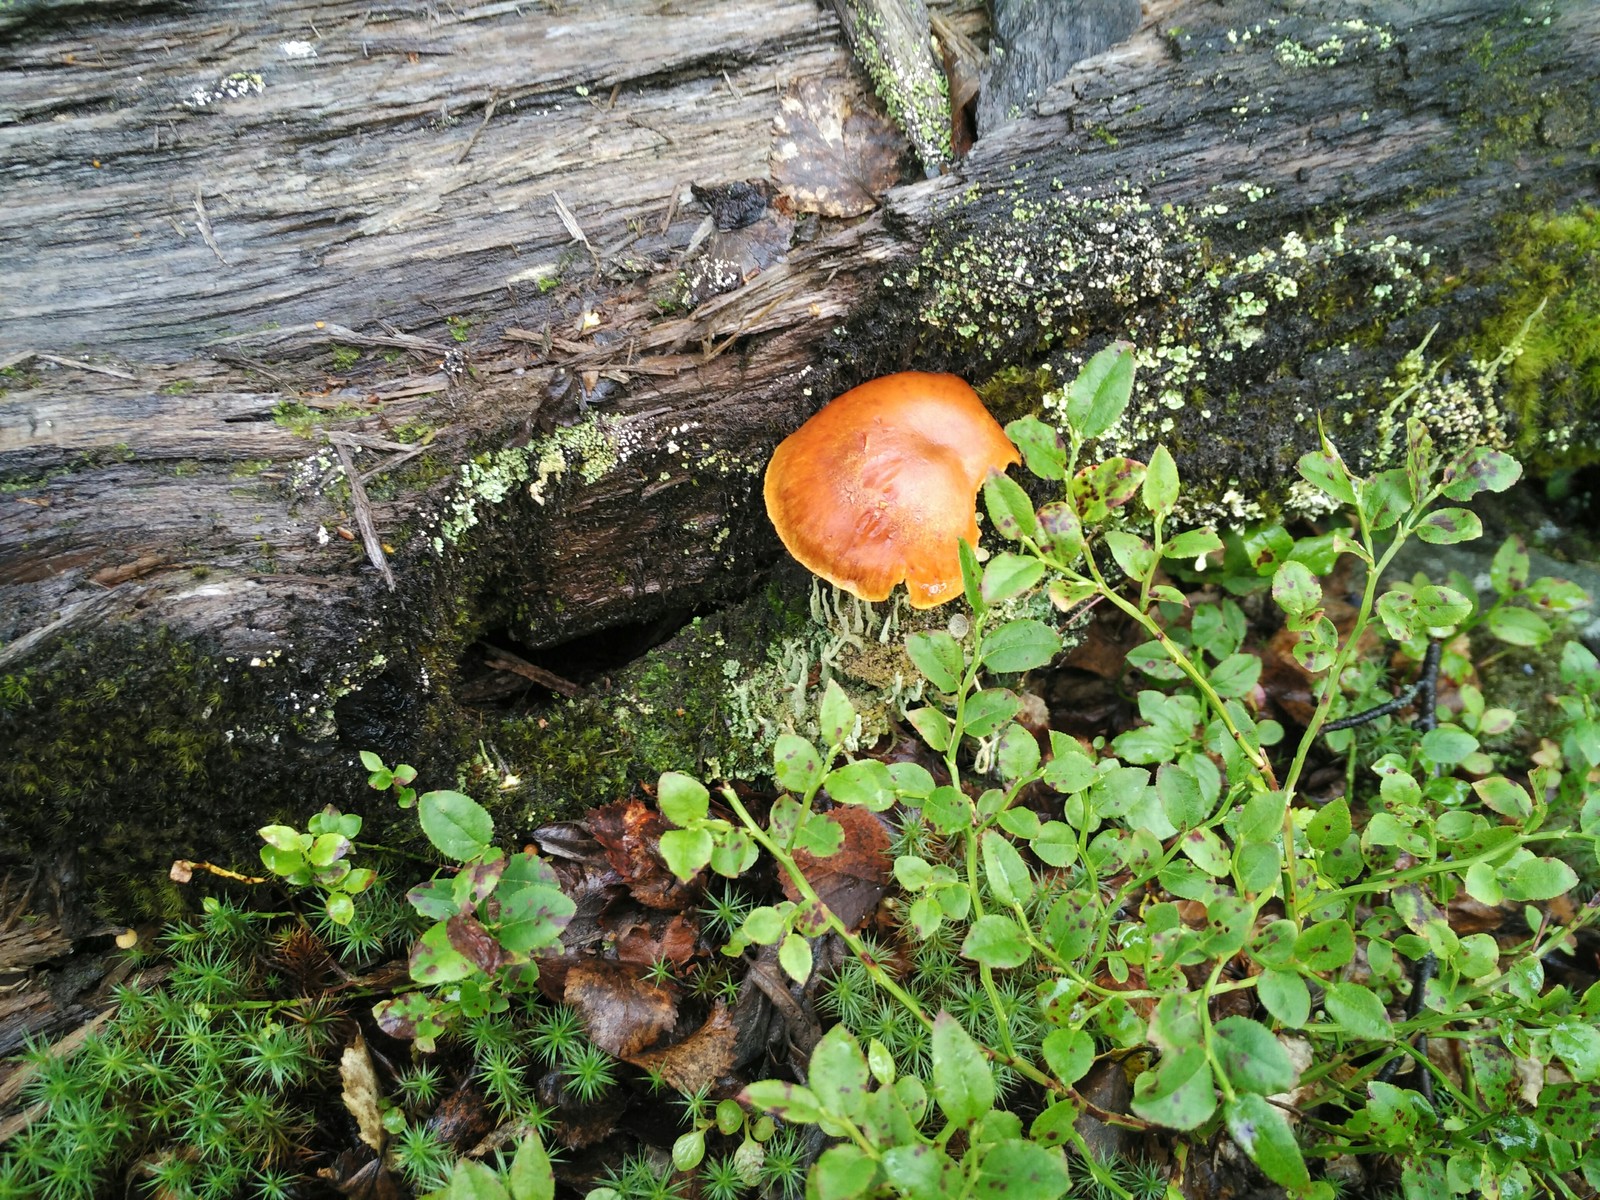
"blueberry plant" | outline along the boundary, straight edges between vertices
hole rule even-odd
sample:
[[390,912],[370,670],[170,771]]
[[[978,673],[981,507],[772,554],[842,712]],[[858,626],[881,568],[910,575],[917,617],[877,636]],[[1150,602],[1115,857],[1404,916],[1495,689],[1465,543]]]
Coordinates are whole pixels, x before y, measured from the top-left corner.
[[[730,786],[711,791],[682,773],[661,776],[662,854],[677,876],[741,875],[763,850],[787,879],[792,900],[748,909],[724,949],[770,946],[793,981],[810,979],[817,935],[838,934],[872,989],[816,1045],[803,1083],[772,1079],[749,1084],[744,1102],[830,1138],[807,1185],[814,1197],[1009,1195],[1054,1200],[1085,1170],[1106,1195],[1132,1194],[1088,1149],[1076,1120],[1090,1105],[1076,1089],[1101,1056],[1142,1055],[1126,1124],[1201,1138],[1224,1134],[1272,1181],[1296,1197],[1333,1197],[1324,1162],[1346,1154],[1394,1156],[1407,1197],[1569,1195],[1600,1186],[1593,1113],[1600,1110],[1600,984],[1577,994],[1546,976],[1600,909],[1551,905],[1579,882],[1569,858],[1594,869],[1600,838],[1600,671],[1576,641],[1561,651],[1561,730],[1524,770],[1500,771],[1483,746],[1516,720],[1464,687],[1457,716],[1440,722],[1431,689],[1417,704],[1420,727],[1363,766],[1358,788],[1319,804],[1305,789],[1308,758],[1321,737],[1335,753],[1355,737],[1347,719],[1369,629],[1426,671],[1475,628],[1513,648],[1546,644],[1562,614],[1587,601],[1571,584],[1529,580],[1527,555],[1512,541],[1494,558],[1494,601],[1481,607],[1467,582],[1389,581],[1389,568],[1406,543],[1455,544],[1482,534],[1468,500],[1517,481],[1517,462],[1489,447],[1441,454],[1421,421],[1408,422],[1403,463],[1362,476],[1327,439],[1297,462],[1302,480],[1347,516],[1300,540],[1277,526],[1224,540],[1209,529],[1182,529],[1182,480],[1168,450],[1085,463],[1085,447],[1119,421],[1133,382],[1132,353],[1115,346],[1094,357],[1068,390],[1061,429],[1027,416],[1007,428],[1049,501],[1039,506],[1014,479],[991,475],[983,499],[994,529],[1009,545],[984,561],[962,544],[966,630],[912,633],[905,644],[931,699],[905,715],[941,767],[848,755],[857,714],[836,684],[819,701],[820,745],[789,733],[776,739],[773,769],[782,794],[759,820]],[[1040,591],[1060,610],[1110,605],[1144,635],[1127,660],[1139,682],[1137,727],[1090,743],[1021,725],[1022,700],[1006,681],[1051,662],[1063,645],[1058,628],[1037,616]],[[944,969],[968,998],[955,1013],[950,990],[896,971],[826,906],[800,864],[835,854],[844,836],[820,801],[889,813],[918,831],[894,860],[907,944],[950,947]],[[1245,617],[1233,600],[1193,601],[1170,583],[1163,562],[1205,573],[1206,563],[1269,588],[1300,668],[1314,683],[1313,707],[1297,742],[1252,706],[1262,659],[1242,651]],[[1458,901],[1521,912],[1521,933],[1456,932],[1449,915]],[[1341,629],[1318,581],[1343,560],[1353,560],[1360,596]],[[918,1039],[862,1034],[883,1004],[899,1012]]]

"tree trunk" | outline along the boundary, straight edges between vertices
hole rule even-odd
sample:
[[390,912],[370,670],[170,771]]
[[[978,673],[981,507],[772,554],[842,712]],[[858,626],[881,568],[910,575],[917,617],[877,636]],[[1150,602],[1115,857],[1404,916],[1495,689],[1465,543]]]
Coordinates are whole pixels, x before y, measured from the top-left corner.
[[[687,187],[764,179],[778,95],[811,75],[854,88],[838,26],[813,0],[376,9],[365,6],[36,4],[0,15],[0,154],[6,177],[0,308],[0,806],[16,855],[78,850],[95,869],[242,851],[262,818],[354,799],[356,749],[417,758],[425,784],[501,781],[499,812],[523,829],[582,791],[567,782],[593,756],[655,770],[649,738],[612,729],[616,695],[556,701],[582,657],[612,668],[682,623],[749,595],[778,553],[758,498],[769,449],[831,394],[871,374],[914,365],[963,372],[1004,416],[1017,415],[1109,338],[1126,337],[1143,353],[1138,401],[1107,445],[1141,453],[1165,439],[1201,489],[1195,520],[1275,513],[1297,502],[1291,464],[1322,424],[1358,458],[1381,460],[1411,410],[1448,436],[1505,438],[1554,459],[1594,433],[1595,399],[1559,360],[1531,379],[1479,371],[1545,302],[1527,337],[1563,338],[1596,315],[1570,222],[1594,223],[1600,7],[1508,16],[1499,0],[1343,4],[1154,0],[1131,39],[1084,63],[945,176],[900,187],[866,220],[803,226],[798,245],[732,290],[705,299],[692,282],[719,243]],[[535,767],[484,737],[511,719],[484,696],[485,642],[553,703],[521,720],[531,758],[550,724],[585,727],[571,758]],[[715,623],[731,678],[763,655],[749,617]]]

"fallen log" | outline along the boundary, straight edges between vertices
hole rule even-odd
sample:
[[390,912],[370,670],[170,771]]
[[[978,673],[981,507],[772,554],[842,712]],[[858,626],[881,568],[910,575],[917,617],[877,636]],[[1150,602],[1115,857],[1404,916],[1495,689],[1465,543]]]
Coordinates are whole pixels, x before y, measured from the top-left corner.
[[[1194,519],[1248,519],[1300,503],[1291,465],[1322,423],[1357,459],[1381,460],[1407,413],[1421,413],[1443,437],[1504,439],[1550,464],[1595,441],[1596,399],[1563,348],[1597,301],[1578,265],[1594,256],[1600,9],[1509,14],[1494,0],[1369,5],[1152,2],[1133,37],[1080,65],[944,176],[895,188],[877,213],[852,223],[803,218],[795,245],[759,270],[715,259],[718,225],[689,187],[765,179],[778,98],[811,76],[862,104],[837,24],[809,0],[745,0],[700,8],[376,10],[360,5],[38,6],[0,18],[0,156],[8,179],[0,326],[0,793],[11,856],[76,849],[91,873],[250,852],[250,831],[269,816],[363,801],[357,749],[417,761],[424,783],[492,791],[507,828],[524,830],[588,793],[577,775],[604,759],[607,783],[662,767],[638,710],[624,723],[604,679],[676,629],[752,594],[778,553],[757,497],[769,448],[829,396],[869,375],[911,365],[962,372],[1003,418],[1040,405],[1090,352],[1117,336],[1142,349],[1137,403],[1107,446],[1139,452],[1167,440],[1187,477],[1208,481]],[[502,693],[482,699],[484,640],[596,695],[506,710]],[[749,671],[783,617],[751,618],[715,617],[727,654],[695,653],[715,673]],[[705,756],[719,720],[714,698],[694,736],[668,739],[675,752]],[[1543,338],[1539,371],[1493,362],[1505,347]]]

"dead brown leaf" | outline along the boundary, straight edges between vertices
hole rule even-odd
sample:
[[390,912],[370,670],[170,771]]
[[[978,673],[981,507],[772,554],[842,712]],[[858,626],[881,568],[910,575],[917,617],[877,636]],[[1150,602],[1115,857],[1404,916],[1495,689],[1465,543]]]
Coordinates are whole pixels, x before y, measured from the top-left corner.
[[780,102],[769,160],[772,176],[799,211],[834,217],[854,217],[872,210],[884,192],[898,181],[905,141],[895,126],[873,108],[871,99],[851,80],[836,78],[812,78],[796,81]]
[[733,1069],[738,1033],[734,1020],[726,1005],[719,999],[704,1024],[682,1041],[663,1049],[647,1051],[626,1059],[632,1064],[646,1070],[656,1070],[672,1087],[685,1094],[692,1093],[715,1081]]
[[695,955],[699,932],[697,922],[687,914],[676,914],[668,918],[662,913],[651,913],[617,933],[614,945],[617,958],[625,962],[648,964],[666,961],[680,968]]
[[591,959],[571,965],[567,971],[563,999],[577,1010],[592,1041],[608,1053],[625,1060],[656,1044],[674,1029],[677,1019],[676,1003],[669,992],[640,978],[640,967],[607,959]]
[[379,1103],[381,1094],[372,1060],[363,1037],[358,1033],[353,1042],[343,1050],[339,1067],[343,1103],[357,1123],[360,1138],[377,1154],[382,1154],[387,1136],[383,1126]]
[[587,820],[590,831],[603,848],[608,861],[639,902],[653,908],[674,911],[686,908],[699,893],[698,885],[683,884],[672,874],[659,854],[660,835],[671,827],[660,814],[635,797],[593,810]]
[[[835,854],[825,858],[816,858],[804,849],[797,850],[794,856],[797,864],[822,901],[850,931],[858,930],[876,909],[886,890],[890,869],[888,832],[875,814],[863,808],[841,807],[822,815],[840,825],[844,832],[843,846]],[[786,877],[783,889],[790,900],[798,901],[801,896]]]

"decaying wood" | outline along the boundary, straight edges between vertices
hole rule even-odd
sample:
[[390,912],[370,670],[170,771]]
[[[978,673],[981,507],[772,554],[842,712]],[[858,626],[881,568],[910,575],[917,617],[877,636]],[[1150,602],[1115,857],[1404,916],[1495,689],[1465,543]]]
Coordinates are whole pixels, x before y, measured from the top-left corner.
[[[293,802],[283,781],[349,771],[356,749],[452,745],[451,659],[490,627],[535,650],[598,630],[693,612],[747,592],[776,551],[757,498],[764,455],[834,388],[881,369],[918,364],[985,374],[1126,334],[1184,301],[1153,288],[1125,298],[1090,287],[1052,348],[1025,330],[1034,279],[1019,262],[1013,291],[1029,299],[985,342],[932,320],[923,247],[962,230],[980,246],[1005,244],[1021,206],[1132,196],[1158,218],[1168,204],[1196,215],[1189,245],[1152,249],[1153,262],[1230,258],[1335,224],[1369,245],[1394,237],[1430,254],[1440,277],[1494,262],[1498,218],[1594,199],[1600,9],[1576,4],[1517,34],[1539,83],[1517,140],[1493,124],[1494,65],[1468,54],[1504,15],[1496,0],[1278,6],[1252,0],[1151,2],[1135,36],[1080,66],[946,176],[896,189],[872,218],[813,230],[780,262],[685,312],[674,277],[705,217],[686,186],[764,178],[777,96],[795,79],[853,72],[837,23],[812,0],[376,9],[353,3],[257,6],[221,0],[180,9],[86,5],[6,17],[0,29],[0,155],[7,167],[0,333],[9,366],[0,418],[0,727],[0,796],[22,853],[57,839],[94,847],[107,820],[168,830],[152,860],[210,852],[216,837],[188,809],[237,793],[227,815],[249,828],[262,807]],[[1286,299],[1272,337],[1227,369],[1231,429],[1248,432],[1252,406],[1289,389],[1330,396],[1349,374],[1309,307]],[[85,722],[140,728],[128,653],[147,654],[156,629],[185,649],[198,746],[73,755]],[[598,430],[609,451],[585,479],[577,453],[493,496],[468,496],[456,468],[505,449],[571,445]],[[1436,322],[1469,331],[1484,299],[1460,292],[1422,301],[1368,341],[1390,366]],[[1295,429],[1243,433],[1238,468],[1281,473]],[[1071,229],[1084,262],[1114,258],[1119,230],[1085,219]],[[1327,287],[1371,288],[1353,254],[1325,264]],[[457,502],[471,503],[479,524],[451,543],[439,530]],[[190,695],[155,673],[171,702],[147,719],[165,733]],[[367,511],[373,536],[343,538]]]

